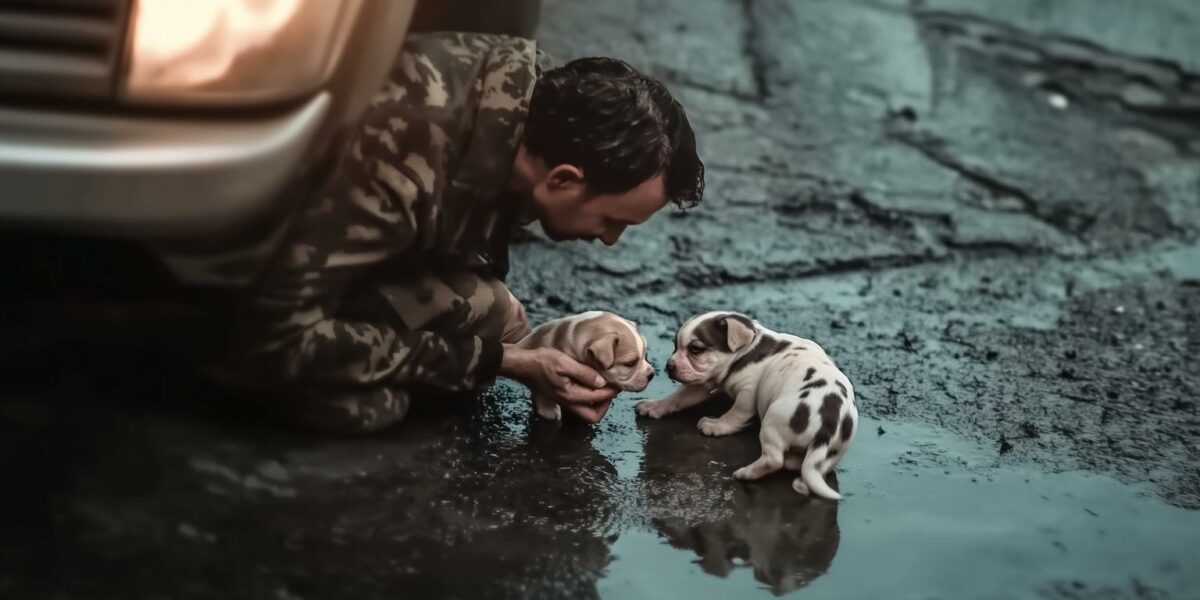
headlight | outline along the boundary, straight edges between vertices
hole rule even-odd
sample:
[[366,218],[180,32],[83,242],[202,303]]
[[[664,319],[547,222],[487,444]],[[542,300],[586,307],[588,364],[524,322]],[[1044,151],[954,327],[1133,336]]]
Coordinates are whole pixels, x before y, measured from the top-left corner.
[[136,0],[132,19],[125,96],[138,100],[238,103],[289,98],[315,89],[329,73],[359,6],[361,0]]

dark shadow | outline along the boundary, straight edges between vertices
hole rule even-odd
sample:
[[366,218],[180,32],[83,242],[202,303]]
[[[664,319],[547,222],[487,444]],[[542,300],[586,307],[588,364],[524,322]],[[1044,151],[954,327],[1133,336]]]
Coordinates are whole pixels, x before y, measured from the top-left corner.
[[610,559],[619,482],[613,465],[591,445],[594,428],[570,423],[561,426],[531,421],[527,399],[506,397],[503,390],[477,400],[419,398],[409,419],[394,430],[363,438],[321,436],[297,431],[203,383],[157,347],[124,341],[113,346],[76,337],[9,354],[0,371],[0,467],[4,467],[6,492],[0,500],[0,596],[117,598],[173,596],[203,598],[326,597],[386,598],[397,597],[597,597],[596,583]]
[[[640,424],[647,437],[642,469],[644,499],[654,527],[671,546],[694,552],[703,572],[723,578],[738,568],[752,568],[755,578],[779,595],[803,587],[826,572],[834,560],[840,540],[836,503],[800,496],[790,487],[795,474],[787,471],[750,484],[733,480],[732,471],[754,460],[760,454],[756,429],[725,438],[707,438],[694,427],[699,417],[719,415],[728,404],[716,402],[658,421],[643,420]],[[836,477],[830,477],[830,484],[837,488]]]
[[413,33],[433,31],[466,31],[532,37],[539,21],[541,0],[492,0],[488,2],[475,2],[471,0],[443,0],[439,2],[418,2],[409,31]]

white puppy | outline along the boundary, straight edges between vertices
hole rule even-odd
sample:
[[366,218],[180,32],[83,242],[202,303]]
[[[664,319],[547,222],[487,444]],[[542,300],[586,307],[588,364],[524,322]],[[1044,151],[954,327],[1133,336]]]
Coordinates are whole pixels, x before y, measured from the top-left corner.
[[[647,361],[647,346],[644,338],[634,323],[610,312],[591,311],[550,321],[537,327],[515,345],[522,348],[550,347],[560,350],[572,358],[597,370],[610,386],[620,390],[637,392],[644,390],[654,375],[654,367]],[[537,414],[547,419],[561,420],[561,409],[553,400],[535,395],[532,400]]]
[[786,467],[799,470],[802,475],[792,483],[797,492],[837,500],[841,496],[826,483],[823,476],[835,467],[852,443],[859,422],[852,385],[820,346],[809,340],[768,330],[744,315],[726,312],[711,312],[692,317],[678,330],[675,351],[667,363],[667,375],[682,384],[673,394],[662,400],[641,402],[635,406],[639,415],[660,418],[701,402],[717,391],[724,391],[735,400],[731,409],[719,418],[702,418],[697,425],[705,435],[718,436],[733,434],[747,426],[756,416],[761,420],[760,444],[763,452],[757,461],[734,472],[734,478],[752,481]]

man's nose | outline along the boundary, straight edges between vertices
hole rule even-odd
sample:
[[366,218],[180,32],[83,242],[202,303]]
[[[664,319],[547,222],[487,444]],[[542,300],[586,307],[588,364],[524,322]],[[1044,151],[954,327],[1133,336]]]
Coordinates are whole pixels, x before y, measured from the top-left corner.
[[608,246],[612,246],[616,244],[626,228],[626,226],[618,226],[620,227],[609,228],[601,237],[601,241]]
[[656,374],[654,371],[650,371],[648,376],[647,381],[653,380]]

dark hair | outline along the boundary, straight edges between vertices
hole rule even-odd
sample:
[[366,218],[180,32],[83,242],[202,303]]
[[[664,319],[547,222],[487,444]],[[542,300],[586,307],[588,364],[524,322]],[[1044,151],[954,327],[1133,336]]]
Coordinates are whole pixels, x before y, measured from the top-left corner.
[[598,193],[624,193],[662,172],[667,198],[681,208],[693,207],[701,201],[704,187],[704,166],[697,153],[695,137],[683,108],[661,83],[640,73],[627,63],[612,58],[583,58],[543,73],[535,83],[525,129],[525,146],[530,153],[540,157],[551,167],[563,164],[575,165],[583,171],[589,188]]

